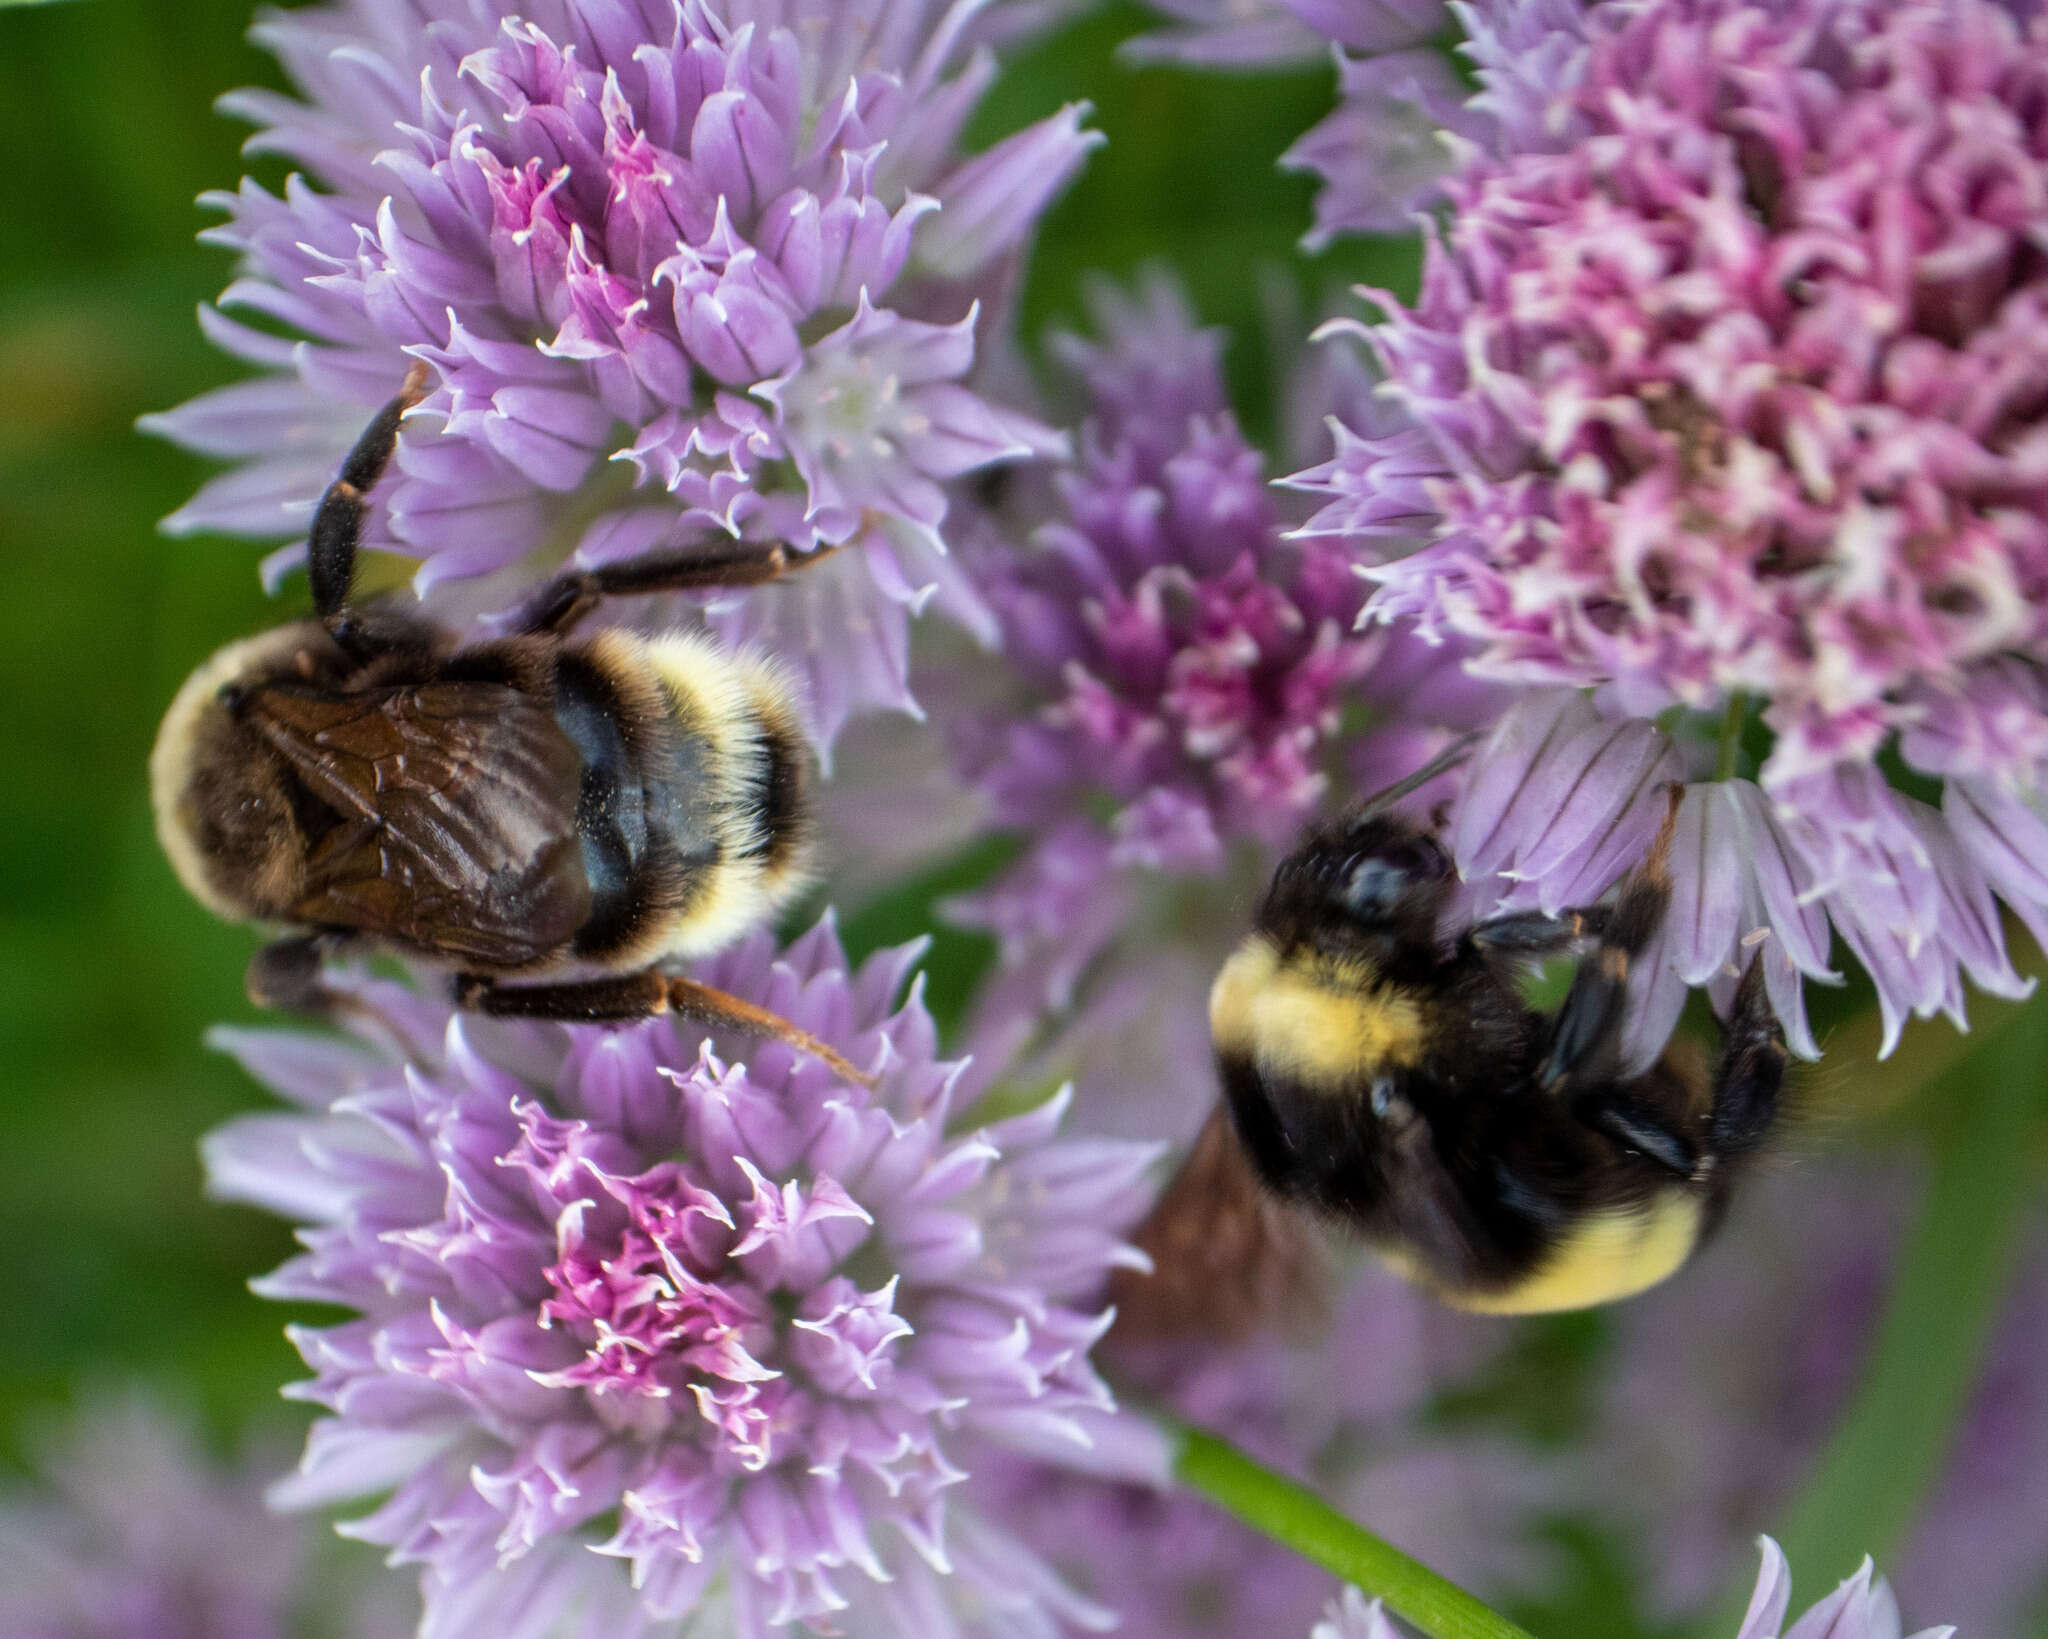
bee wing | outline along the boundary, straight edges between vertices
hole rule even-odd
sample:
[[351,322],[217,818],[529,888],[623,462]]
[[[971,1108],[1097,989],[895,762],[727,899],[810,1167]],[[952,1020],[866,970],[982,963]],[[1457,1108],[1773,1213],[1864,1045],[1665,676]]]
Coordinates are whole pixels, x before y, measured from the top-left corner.
[[244,718],[292,764],[310,794],[342,817],[312,848],[303,896],[293,907],[293,917],[316,925],[348,928],[451,959],[502,969],[541,960],[567,942],[588,915],[590,902],[575,819],[582,761],[545,704],[496,682],[442,682],[341,694],[282,684],[253,692],[244,705]]
[[1206,1121],[1182,1164],[1132,1239],[1153,1260],[1151,1274],[1118,1270],[1111,1293],[1118,1310],[1114,1331],[1120,1340],[1142,1342],[1197,1337],[1230,1341],[1271,1326],[1300,1329],[1320,1317],[1330,1270],[1313,1221],[1265,1189],[1243,1148],[1227,1109],[1219,1103]]

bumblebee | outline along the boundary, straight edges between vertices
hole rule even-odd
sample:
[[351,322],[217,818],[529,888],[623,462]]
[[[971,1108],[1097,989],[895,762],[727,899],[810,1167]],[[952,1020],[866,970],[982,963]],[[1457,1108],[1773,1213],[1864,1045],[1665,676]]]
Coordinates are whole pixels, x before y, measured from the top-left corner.
[[711,953],[779,910],[805,883],[810,840],[809,766],[790,684],[769,661],[681,633],[648,639],[610,630],[576,642],[567,634],[603,596],[762,583],[800,565],[775,547],[649,557],[557,578],[498,639],[465,644],[412,612],[349,600],[367,496],[392,459],[403,414],[425,395],[425,368],[415,364],[401,392],[369,425],[317,506],[307,554],[315,616],[228,646],[200,667],[175,697],[150,758],[158,837],[183,885],[216,914],[293,930],[258,952],[248,974],[256,1002],[324,1013],[344,1002],[322,979],[323,957],[351,949],[380,949],[453,971],[457,1003],[490,1014],[582,1021],[623,1020],[672,1009],[711,1025],[776,1035],[863,1081],[840,1056],[771,1013],[661,968],[661,962]]
[[[1754,959],[1741,980],[1712,1073],[1683,1042],[1642,1075],[1625,1073],[1620,1050],[1630,966],[1653,940],[1670,902],[1669,856],[1679,790],[1650,850],[1607,905],[1497,916],[1443,936],[1440,924],[1456,879],[1453,864],[1433,833],[1389,811],[1390,800],[1442,770],[1439,764],[1356,813],[1311,831],[1276,870],[1250,931],[1224,965],[1210,994],[1210,1022],[1224,1105],[1139,1237],[1163,1269],[1184,1265],[1159,1292],[1125,1288],[1149,1316],[1201,1314],[1231,1268],[1255,1282],[1287,1267],[1284,1228],[1236,1195],[1242,1182],[1353,1231],[1395,1269],[1460,1309],[1509,1315],[1583,1308],[1625,1298],[1673,1275],[1715,1227],[1743,1165],[1772,1129],[1787,1055]],[[1580,958],[1568,995],[1554,1015],[1532,1010],[1522,994],[1531,963],[1563,954]],[[1195,1218],[1226,1227],[1225,1245],[1190,1226]]]

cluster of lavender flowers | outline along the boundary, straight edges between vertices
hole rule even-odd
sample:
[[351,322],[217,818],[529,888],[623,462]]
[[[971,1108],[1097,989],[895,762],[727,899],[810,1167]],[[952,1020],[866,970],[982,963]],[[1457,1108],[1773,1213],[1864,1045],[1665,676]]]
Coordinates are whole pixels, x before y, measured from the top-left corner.
[[[1331,419],[1329,455],[1278,486],[1228,405],[1219,353],[1168,275],[1095,296],[1091,336],[1056,335],[1043,400],[1008,351],[1014,295],[1038,222],[1094,144],[1073,104],[974,154],[962,137],[1005,45],[1055,20],[1024,0],[547,0],[514,16],[487,0],[340,0],[259,25],[303,96],[227,99],[311,179],[215,197],[243,267],[204,326],[261,375],[153,419],[156,431],[234,462],[170,526],[290,538],[368,413],[418,359],[432,376],[373,506],[367,543],[417,561],[414,589],[441,618],[485,628],[556,567],[749,540],[809,559],[781,582],[681,613],[800,669],[821,753],[859,712],[932,713],[912,752],[1021,851],[948,914],[996,933],[1002,956],[952,1057],[912,982],[915,948],[849,961],[829,918],[784,948],[764,931],[695,970],[875,1071],[872,1091],[780,1043],[719,1039],[668,1017],[616,1030],[475,1020],[388,979],[349,974],[348,1038],[234,1030],[219,1040],[292,1109],[233,1122],[207,1144],[212,1190],[296,1221],[304,1250],[258,1289],[350,1316],[293,1331],[320,1416],[282,1506],[374,1502],[345,1528],[421,1574],[424,1639],[821,1633],[1047,1639],[1079,1631],[1391,1639],[1380,1608],[1175,1488],[1156,1408],[1219,1427],[1487,1593],[1534,1587],[1548,1567],[1521,1522],[1586,1483],[1583,1467],[1432,1424],[1433,1401],[1498,1360],[1506,1325],[1447,1316],[1384,1273],[1357,1273],[1312,1337],[1165,1344],[1110,1337],[1109,1284],[1179,1142],[1212,1103],[1201,1002],[1248,898],[1301,825],[1474,735],[1469,761],[1419,793],[1465,878],[1459,913],[1592,903],[1639,858],[1679,781],[1674,910],[1632,979],[1631,1054],[1654,1060],[1693,987],[1723,1003],[1754,960],[1794,1049],[1817,1056],[1801,990],[1851,956],[1875,984],[1888,1052],[1908,1014],[1963,1013],[1963,984],[2020,995],[1999,909],[2048,925],[2048,20],[1994,0],[1178,0],[1133,55],[1221,67],[1339,59],[1339,106],[1281,161],[1321,176],[1312,246],[1431,210],[1422,291],[1293,363],[1285,420]],[[1790,1626],[1787,1567],[1771,1544],[1739,1639],[1899,1639],[1898,1607],[1867,1569]],[[1696,1603],[1732,1548],[1650,1524],[1673,1604]],[[912,652],[910,619],[929,602],[985,650]],[[1605,1452],[1644,1434],[1618,1376]],[[1329,360],[1363,339],[1378,391]],[[1768,1490],[1739,1449],[1725,1490]],[[1458,27],[1473,91],[1437,43]]]
[[[172,517],[170,528],[302,538],[315,500],[372,407],[390,397],[412,358],[429,364],[434,380],[366,532],[366,543],[420,560],[419,591],[565,555],[583,564],[732,538],[846,550],[771,600],[752,600],[711,617],[722,636],[770,642],[806,666],[819,738],[828,741],[853,709],[914,708],[907,677],[907,616],[929,600],[987,640],[992,615],[947,557],[945,479],[1059,447],[1052,432],[968,386],[986,302],[1000,301],[1034,222],[1093,145],[1073,105],[970,157],[959,135],[995,71],[984,36],[1031,20],[967,0],[717,5],[650,0],[561,0],[512,14],[455,0],[413,9],[360,1],[277,16],[257,28],[309,100],[242,91],[223,104],[260,127],[249,146],[302,164],[327,192],[295,175],[280,198],[254,183],[207,200],[230,218],[206,237],[241,254],[244,270],[202,322],[216,342],[266,373],[149,420],[152,430],[238,463]],[[531,576],[512,575],[447,608],[507,608]]]
[[743,1064],[666,1018],[630,1028],[490,1026],[390,983],[364,982],[356,1042],[321,1042],[296,1033],[224,1032],[221,1043],[298,1112],[243,1118],[207,1144],[211,1189],[300,1221],[305,1252],[259,1284],[267,1295],[348,1307],[355,1319],[291,1332],[315,1377],[294,1392],[328,1409],[280,1502],[304,1506],[382,1494],[377,1510],[348,1529],[424,1570],[424,1635],[699,1631],[762,1635],[797,1622],[876,1633],[1045,1632],[1106,1621],[972,1501],[977,1449],[1012,1449],[1157,1478],[1159,1442],[1098,1420],[1113,1403],[1088,1356],[1110,1320],[1097,1301],[1109,1269],[1141,1260],[1114,1231],[1138,1212],[1149,1146],[1057,1136],[1064,1097],[1003,1122],[955,1129],[956,1064],[938,1059],[934,1025],[915,995],[896,1001],[916,948],[877,955],[852,971],[827,922],[783,951],[762,933],[704,968],[705,979],[766,1004],[874,1069],[874,1095],[783,1045],[754,1047]]
[[[1179,1086],[1130,1064],[1136,1088],[1201,1085],[1203,991],[1159,947],[1174,939],[1210,970],[1237,922],[1232,908],[1329,796],[1391,782],[1451,731],[1486,722],[1499,693],[1463,673],[1455,646],[1429,646],[1391,628],[1359,629],[1365,590],[1349,547],[1299,534],[1230,411],[1219,365],[1222,336],[1199,328],[1176,287],[1156,274],[1132,296],[1099,287],[1094,304],[1098,340],[1057,335],[1053,350],[1084,400],[1073,464],[975,532],[967,561],[999,611],[1015,684],[997,704],[947,716],[956,761],[994,822],[1030,838],[1022,859],[953,914],[998,935],[1003,971],[982,1002],[973,1040],[1005,1055],[1048,1016],[1064,1021],[1054,1057],[1085,1064],[1089,1041],[1125,1039],[1133,1018],[1145,1018],[1145,1052],[1192,1042],[1197,1060]],[[1183,1137],[1204,1099],[1182,1097],[1177,1110],[1149,1101],[1110,1118]],[[1300,395],[1323,386],[1304,370]]]

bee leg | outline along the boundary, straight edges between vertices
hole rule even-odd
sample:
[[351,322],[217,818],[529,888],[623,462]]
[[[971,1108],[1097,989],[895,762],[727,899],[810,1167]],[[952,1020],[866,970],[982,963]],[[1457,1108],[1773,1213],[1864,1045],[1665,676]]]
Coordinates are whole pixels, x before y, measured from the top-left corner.
[[793,553],[780,544],[739,543],[686,553],[655,553],[595,568],[565,572],[540,591],[515,622],[514,630],[522,633],[561,632],[571,628],[605,597],[760,585],[821,561],[837,549],[825,545],[807,553]]
[[1608,924],[1609,911],[1603,906],[1568,909],[1555,914],[1540,912],[1509,913],[1475,925],[1466,932],[1461,943],[1469,950],[1515,957],[1539,958],[1560,954],[1599,939]]
[[1702,1157],[1695,1143],[1678,1130],[1670,1120],[1650,1102],[1622,1087],[1604,1086],[1574,1102],[1573,1113],[1580,1122],[1620,1144],[1625,1149],[1638,1152],[1681,1179],[1692,1179],[1701,1175]]
[[1755,954],[1739,985],[1723,1034],[1709,1125],[1710,1140],[1716,1155],[1736,1155],[1756,1147],[1767,1134],[1775,1118],[1787,1056],[1782,1031],[1772,1010],[1763,981],[1763,953]]
[[338,948],[339,941],[332,935],[321,934],[275,940],[259,949],[245,971],[245,987],[250,1000],[260,1007],[282,1010],[321,1019],[331,1019],[349,1005],[350,999],[324,982],[323,960]]
[[1538,1073],[1538,1082],[1549,1089],[1570,1079],[1586,1084],[1611,1078],[1623,1019],[1630,966],[1654,938],[1668,907],[1671,893],[1669,854],[1684,788],[1674,784],[1670,789],[1667,812],[1644,860],[1624,878],[1614,904],[1607,911],[1591,958],[1582,963],[1553,1025],[1550,1044]]
[[[1483,736],[1474,730],[1453,741],[1428,762],[1408,775],[1369,796],[1357,811],[1362,817],[1384,813],[1403,798],[1463,763]],[[1432,828],[1442,830],[1441,824]]]
[[308,568],[315,613],[332,626],[342,618],[350,593],[361,527],[368,510],[367,495],[383,475],[396,448],[400,423],[405,413],[426,396],[429,371],[423,361],[412,362],[400,392],[377,413],[342,463],[339,474],[320,497],[308,539]]
[[859,1071],[844,1056],[776,1013],[683,976],[649,971],[595,980],[542,985],[501,985],[487,976],[463,974],[456,981],[457,1006],[489,1015],[590,1023],[632,1020],[670,1012],[704,1025],[780,1040],[821,1061],[843,1078],[872,1089],[876,1076]]

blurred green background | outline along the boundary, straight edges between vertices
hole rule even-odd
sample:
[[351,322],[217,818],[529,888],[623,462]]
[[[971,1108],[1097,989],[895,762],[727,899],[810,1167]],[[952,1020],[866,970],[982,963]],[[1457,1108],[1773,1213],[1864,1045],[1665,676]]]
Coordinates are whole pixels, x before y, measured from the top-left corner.
[[[220,643],[301,608],[300,582],[270,602],[257,586],[258,542],[161,538],[154,526],[209,474],[207,464],[134,432],[133,420],[233,378],[236,367],[203,344],[192,314],[231,277],[226,256],[195,244],[200,190],[234,185],[243,129],[211,112],[214,96],[239,84],[281,85],[273,62],[245,42],[248,0],[77,0],[0,11],[0,495],[0,690],[0,1244],[9,1250],[8,1324],[0,1327],[0,1465],[22,1464],[25,1432],[89,1381],[140,1374],[198,1405],[217,1439],[275,1412],[277,1386],[299,1373],[277,1305],[257,1302],[243,1282],[288,1254],[288,1232],[272,1219],[203,1202],[195,1147],[202,1132],[259,1099],[234,1067],[201,1044],[208,1023],[252,1017],[240,981],[255,936],[215,922],[183,895],[156,851],[143,767],[160,712],[188,670]],[[1355,242],[1309,264],[1292,253],[1309,216],[1310,184],[1274,173],[1272,157],[1329,105],[1329,71],[1227,78],[1125,68],[1113,50],[1145,17],[1127,6],[1101,11],[1016,63],[988,98],[976,138],[983,141],[1084,96],[1110,140],[1048,222],[1024,297],[1023,334],[1078,315],[1081,278],[1163,256],[1184,276],[1205,319],[1231,327],[1232,384],[1255,433],[1270,426],[1269,270],[1308,308],[1351,279],[1412,284],[1412,246]],[[1930,1196],[1863,1393],[1790,1528],[1804,1593],[1848,1569],[1844,1555],[1898,1538],[1940,1460],[2042,1169],[2044,1013],[1981,1003],[1973,1052],[1931,1098],[1910,1101],[1884,1128],[1933,1151]],[[1598,1317],[1531,1325],[1493,1393],[1446,1416],[1552,1414],[1601,1348]],[[1582,1573],[1552,1607],[1524,1612],[1540,1631],[1582,1639],[1644,1630],[1605,1544],[1568,1541]],[[931,895],[960,885],[961,867],[947,867],[847,924],[857,947],[906,937],[926,926]],[[1875,1103],[1956,1061],[1961,1042],[1941,1024],[1917,1032],[1901,1060],[1875,1076],[1855,1072],[1859,1097]],[[1825,1002],[1846,1063],[1870,1042],[1855,990]],[[956,941],[950,1001],[976,948]],[[282,168],[266,160],[252,169],[275,186]]]

